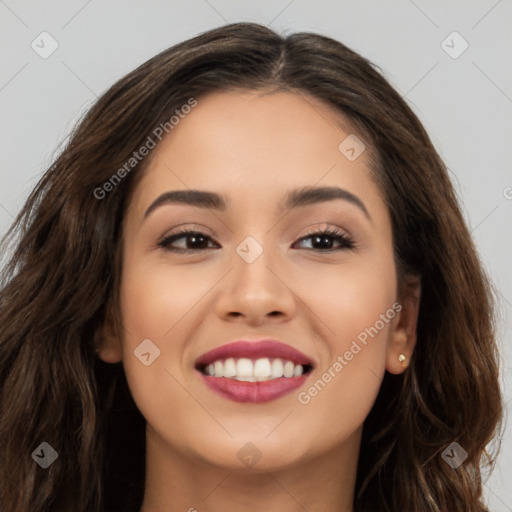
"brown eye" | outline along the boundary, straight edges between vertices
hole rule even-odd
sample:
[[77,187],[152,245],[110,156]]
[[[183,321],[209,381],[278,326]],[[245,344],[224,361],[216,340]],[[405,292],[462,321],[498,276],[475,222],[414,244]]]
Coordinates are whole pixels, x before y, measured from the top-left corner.
[[[158,242],[158,246],[167,251],[180,252],[182,253],[199,251],[208,249],[208,242],[213,240],[206,234],[196,231],[182,231],[168,236],[167,236]],[[185,240],[184,247],[180,247],[172,246],[177,240]]]
[[[209,247],[209,242],[213,242],[220,247],[212,238],[204,233],[197,231],[186,230],[166,236],[158,242],[157,246],[166,251],[181,253],[188,253],[202,251],[208,249],[217,247]],[[302,238],[296,243],[302,243],[307,240],[311,240],[312,247],[306,249],[322,252],[332,252],[349,249],[353,249],[355,246],[353,240],[341,231],[332,228],[312,233]],[[176,242],[184,239],[185,243],[181,242],[182,247],[177,247]],[[339,246],[333,247],[334,243]]]
[[[337,251],[345,249],[353,249],[355,246],[353,240],[344,233],[338,230],[329,228],[321,231],[312,233],[300,239],[298,243],[311,239],[311,250],[318,250],[322,252],[326,252]],[[338,247],[332,247],[335,242],[339,243]]]

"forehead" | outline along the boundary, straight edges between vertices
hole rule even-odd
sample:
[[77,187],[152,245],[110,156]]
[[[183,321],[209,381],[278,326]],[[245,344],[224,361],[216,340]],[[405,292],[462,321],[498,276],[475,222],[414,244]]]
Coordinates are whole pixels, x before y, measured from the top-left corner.
[[254,201],[256,206],[273,206],[291,188],[335,185],[343,187],[359,195],[364,194],[371,201],[380,194],[370,176],[368,152],[365,148],[357,158],[346,158],[347,141],[358,153],[366,146],[357,145],[361,140],[353,132],[348,121],[340,114],[320,100],[305,94],[288,92],[237,91],[212,93],[197,100],[197,106],[187,114],[182,116],[169,134],[159,143],[136,191],[135,198],[141,208],[165,190],[190,188],[221,191],[225,196],[235,196],[247,205]]
[[352,130],[347,119],[328,105],[316,98],[301,92],[277,91],[242,91],[211,93],[199,99],[198,104],[190,114],[184,117],[174,131],[161,146],[163,151],[169,144],[175,147],[196,137],[201,137],[198,141],[205,150],[207,144],[221,147],[229,144],[236,154],[251,149],[254,154],[259,153],[263,159],[266,151],[275,152],[279,147],[287,149],[293,147],[295,152],[287,155],[291,158],[294,153],[303,153],[309,149],[322,149],[328,152],[337,151],[339,136],[351,134]]

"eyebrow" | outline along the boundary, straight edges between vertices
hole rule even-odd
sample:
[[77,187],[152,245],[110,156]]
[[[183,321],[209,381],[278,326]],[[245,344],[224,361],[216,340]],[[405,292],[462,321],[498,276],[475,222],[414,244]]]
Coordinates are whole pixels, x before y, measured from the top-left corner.
[[[331,186],[327,187],[305,187],[293,190],[288,193],[285,200],[284,205],[280,207],[278,213],[284,210],[289,210],[304,206],[336,200],[344,200],[358,207],[370,221],[371,218],[367,209],[361,199],[352,193],[342,188]],[[222,212],[226,210],[230,201],[224,196],[220,194],[208,191],[186,189],[188,190],[178,190],[165,192],[153,201],[144,214],[144,219],[146,219],[152,211],[161,206],[169,204],[184,204],[197,207],[217,210]]]

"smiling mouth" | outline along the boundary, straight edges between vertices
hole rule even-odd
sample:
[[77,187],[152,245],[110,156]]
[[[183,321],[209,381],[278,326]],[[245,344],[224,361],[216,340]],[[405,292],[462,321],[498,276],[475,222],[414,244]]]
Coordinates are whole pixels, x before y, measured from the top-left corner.
[[255,359],[230,357],[230,358],[217,360],[209,364],[199,364],[196,367],[203,375],[216,378],[223,378],[245,382],[261,382],[274,380],[283,378],[290,379],[307,374],[313,369],[312,365],[308,364],[299,364],[287,359],[266,357]]
[[235,402],[252,403],[262,403],[271,401],[289,394],[304,384],[313,370],[313,361],[307,356],[290,345],[270,338],[257,341],[240,340],[223,345],[209,351],[198,358],[195,363],[195,369],[203,382],[209,389],[225,398]]

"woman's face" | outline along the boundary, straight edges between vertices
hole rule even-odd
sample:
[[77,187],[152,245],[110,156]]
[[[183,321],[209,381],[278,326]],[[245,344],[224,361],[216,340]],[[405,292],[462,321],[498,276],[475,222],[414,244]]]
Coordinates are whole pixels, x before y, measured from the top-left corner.
[[[362,425],[376,397],[386,368],[395,374],[404,370],[398,354],[412,355],[415,316],[397,293],[397,276],[393,257],[391,218],[377,187],[370,177],[367,151],[327,105],[309,96],[290,93],[214,93],[200,99],[191,112],[183,117],[159,146],[134,195],[125,216],[121,294],[122,333],[108,332],[100,356],[108,362],[122,361],[133,398],[147,421],[149,437],[162,454],[235,469],[251,466],[264,470],[283,468],[329,454],[357,452]],[[170,196],[162,196],[177,191],[185,192],[190,201]],[[279,341],[255,344],[264,338]]]

